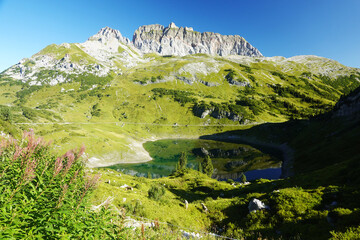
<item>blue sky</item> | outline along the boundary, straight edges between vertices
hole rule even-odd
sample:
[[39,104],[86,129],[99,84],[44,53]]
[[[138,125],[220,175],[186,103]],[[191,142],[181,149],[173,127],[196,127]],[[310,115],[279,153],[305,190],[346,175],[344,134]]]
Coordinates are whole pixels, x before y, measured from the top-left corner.
[[334,59],[348,66],[360,67],[360,0],[208,0],[204,1],[196,0],[183,0],[179,1],[163,0],[134,0],[130,1],[114,0],[47,0],[0,0],[0,71],[4,70],[25,57],[29,57],[48,45],[54,43],[59,44],[65,42],[83,42],[101,28],[107,26],[117,29],[125,36],[131,38],[135,29],[142,25],[158,23],[166,26],[173,21],[179,26],[188,26],[199,32],[210,31],[225,34],[236,34],[242,36],[261,51],[264,56],[283,56],[287,57],[306,54],[317,55]]

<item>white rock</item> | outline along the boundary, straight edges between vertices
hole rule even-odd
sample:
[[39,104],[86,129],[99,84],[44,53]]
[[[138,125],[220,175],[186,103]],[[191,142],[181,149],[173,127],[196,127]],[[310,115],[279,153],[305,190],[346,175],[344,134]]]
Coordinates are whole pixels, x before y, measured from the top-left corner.
[[267,207],[263,202],[258,199],[255,198],[253,199],[249,202],[248,208],[250,213],[254,211],[256,212],[258,210],[264,209],[268,209],[268,205]]

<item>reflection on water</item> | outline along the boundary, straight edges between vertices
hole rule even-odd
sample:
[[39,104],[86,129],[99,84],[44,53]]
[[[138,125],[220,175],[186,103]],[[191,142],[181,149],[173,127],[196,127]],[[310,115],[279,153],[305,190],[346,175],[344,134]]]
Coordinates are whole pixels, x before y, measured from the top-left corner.
[[147,177],[149,175],[154,178],[168,176],[174,171],[180,155],[183,151],[187,152],[188,158],[188,168],[198,169],[199,164],[207,154],[211,157],[215,170],[212,177],[220,180],[231,179],[235,180],[239,179],[241,173],[244,172],[248,180],[252,180],[261,178],[274,179],[280,178],[281,172],[281,162],[276,158],[268,154],[266,154],[248,145],[222,142],[218,141],[195,139],[167,139],[144,143],[144,147],[149,153],[153,160],[149,162],[136,164],[119,164],[109,167],[128,174]]

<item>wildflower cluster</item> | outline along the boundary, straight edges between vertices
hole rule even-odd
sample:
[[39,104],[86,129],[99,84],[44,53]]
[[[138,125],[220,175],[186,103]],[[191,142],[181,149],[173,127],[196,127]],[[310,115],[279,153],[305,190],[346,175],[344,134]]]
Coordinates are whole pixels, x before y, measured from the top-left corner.
[[33,131],[24,132],[22,139],[18,141],[10,137],[2,140],[0,146],[0,239],[11,238],[19,239],[28,238],[83,238],[87,235],[96,236],[105,234],[102,228],[98,229],[93,226],[104,220],[104,216],[95,217],[97,213],[89,212],[86,206],[86,196],[95,186],[100,176],[88,176],[85,171],[84,162],[81,157],[85,150],[84,146],[77,150],[71,150],[57,158],[50,150],[50,144],[39,138],[35,138]]

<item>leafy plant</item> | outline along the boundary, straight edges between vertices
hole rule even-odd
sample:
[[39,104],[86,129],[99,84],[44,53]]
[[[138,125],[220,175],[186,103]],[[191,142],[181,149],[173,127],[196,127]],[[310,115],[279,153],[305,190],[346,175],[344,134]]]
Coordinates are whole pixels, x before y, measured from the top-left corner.
[[164,187],[161,185],[152,185],[148,192],[149,199],[150,198],[154,200],[159,201],[164,195],[166,191]]
[[[32,238],[36,239],[73,238],[100,238],[108,235],[115,236],[116,228],[109,220],[111,214],[105,210],[98,212],[89,211],[85,204],[88,195],[95,186],[100,176],[98,175],[93,176],[86,174],[83,161],[81,157],[85,150],[84,146],[77,151],[71,150],[58,158],[50,150],[50,144],[37,137],[31,132],[25,132],[20,142],[12,138],[3,139],[0,146],[0,189],[1,193],[0,202],[1,209],[0,216],[0,239],[13,238],[17,239]],[[94,227],[100,225],[105,228]]]

